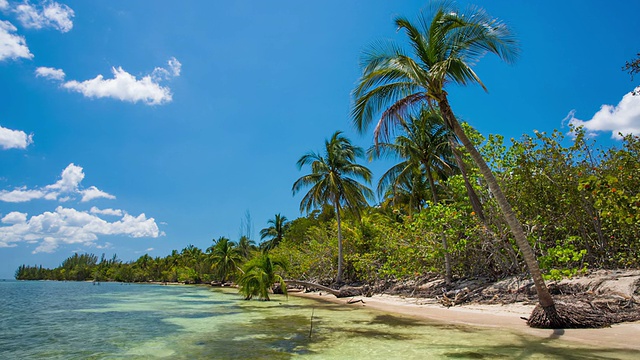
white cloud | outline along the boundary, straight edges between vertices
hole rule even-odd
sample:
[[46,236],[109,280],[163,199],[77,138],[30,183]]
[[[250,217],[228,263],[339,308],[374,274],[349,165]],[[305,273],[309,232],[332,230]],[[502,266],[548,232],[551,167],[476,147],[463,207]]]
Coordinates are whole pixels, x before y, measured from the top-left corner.
[[165,234],[159,230],[154,218],[147,218],[144,213],[135,217],[124,213],[121,219],[111,222],[102,219],[96,215],[70,208],[58,206],[54,212],[46,212],[33,216],[27,220],[27,214],[11,213],[3,218],[3,223],[12,224],[7,226],[0,226],[0,247],[10,247],[20,242],[39,243],[33,253],[44,252],[54,252],[60,244],[77,244],[92,245],[102,236],[127,236],[135,238],[147,237],[156,238]]
[[65,75],[64,70],[47,67],[38,67],[36,70],[36,77],[43,77],[52,80],[57,80],[61,81],[65,79]]
[[[625,135],[629,134],[640,135],[640,97],[627,92],[616,106],[608,105],[602,105],[599,111],[595,113],[590,120],[580,120],[575,117],[575,112],[573,109],[564,120],[575,126],[582,126],[591,134],[596,134],[599,132],[612,132],[612,138],[619,138],[619,133]],[[640,91],[640,87],[636,87],[635,92]]]
[[13,130],[0,126],[0,146],[4,149],[10,149],[15,148],[20,149],[24,149],[33,142],[32,138],[33,136],[32,134],[28,135],[24,132],[19,130]]
[[29,59],[33,58],[33,54],[28,49],[25,38],[15,34],[17,30],[15,26],[9,22],[0,20],[0,61],[7,59],[13,59],[24,58]]
[[72,192],[77,191],[80,182],[84,179],[85,175],[83,171],[83,168],[72,163],[63,170],[61,175],[61,179],[52,185],[48,185],[44,188],[48,190],[53,190],[61,192]]
[[54,1],[45,1],[39,6],[31,5],[28,0],[24,3],[17,6],[14,10],[23,26],[30,28],[40,29],[47,27],[52,27],[64,33],[69,31],[73,28],[73,23],[72,19],[75,15],[73,10],[66,5],[58,3]]
[[94,186],[84,189],[79,188],[80,184],[85,176],[83,168],[72,163],[62,171],[61,178],[56,183],[39,188],[33,189],[28,189],[25,187],[17,188],[11,191],[4,190],[0,191],[0,201],[9,202],[25,202],[36,199],[57,200],[61,202],[65,202],[74,199],[74,195],[82,195],[81,201],[84,202],[99,198],[115,199],[115,196],[100,190]]
[[114,77],[111,79],[105,79],[101,74],[92,79],[80,82],[74,80],[64,83],[63,87],[73,91],[80,92],[85,96],[91,98],[113,98],[118,100],[136,103],[140,101],[148,105],[157,105],[172,101],[172,95],[169,88],[161,86],[149,75],[145,76],[139,80],[134,76],[125,71],[121,67],[115,68],[115,66],[112,70]]
[[122,216],[123,212],[121,211],[123,210],[107,208],[109,209],[100,209],[94,206],[90,209],[90,213],[97,214],[107,215],[118,216]]
[[4,216],[1,220],[1,222],[7,224],[14,224],[21,223],[25,222],[27,218],[27,214],[25,213],[16,212],[12,212]]
[[156,67],[152,73],[151,76],[155,81],[159,81],[171,79],[171,78],[180,76],[182,65],[174,56],[167,61],[168,68],[164,68]]
[[168,64],[170,70],[172,75],[175,77],[180,76],[182,64],[174,57],[173,57],[169,59]]
[[81,200],[82,202],[86,202],[90,201],[94,199],[100,198],[115,199],[115,196],[107,193],[98,189],[94,186],[92,186],[87,189],[81,191],[79,192],[83,195]]
[[0,0],[0,10],[4,10],[8,8],[8,4],[7,0]]
[[12,191],[5,191],[7,190],[0,191],[0,201],[16,203],[23,202],[27,202],[36,199],[44,198],[47,194],[45,192],[38,190],[27,190],[23,187],[16,189]]

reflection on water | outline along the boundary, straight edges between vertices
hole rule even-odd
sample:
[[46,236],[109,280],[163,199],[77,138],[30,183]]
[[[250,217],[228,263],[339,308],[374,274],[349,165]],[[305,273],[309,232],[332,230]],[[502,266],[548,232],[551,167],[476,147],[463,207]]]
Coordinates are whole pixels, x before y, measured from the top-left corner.
[[99,287],[88,283],[38,282],[20,282],[0,282],[0,359],[67,359],[71,358],[106,359],[156,358],[177,359],[211,358],[220,359],[286,359],[293,358],[342,359],[371,358],[434,359],[638,359],[637,352],[611,349],[591,348],[581,344],[566,343],[557,332],[546,339],[498,330],[429,322],[352,307],[292,297],[275,296],[272,302],[245,301],[232,289],[214,289],[207,287],[144,285],[124,285],[116,283],[104,283]]

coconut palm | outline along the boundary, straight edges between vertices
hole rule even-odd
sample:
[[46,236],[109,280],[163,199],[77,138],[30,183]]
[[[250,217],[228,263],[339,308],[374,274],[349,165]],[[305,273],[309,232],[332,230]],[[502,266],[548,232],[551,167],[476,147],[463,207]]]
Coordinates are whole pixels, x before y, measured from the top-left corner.
[[[436,204],[439,200],[436,184],[436,179],[445,179],[455,168],[451,149],[449,145],[449,133],[447,129],[442,123],[442,118],[438,112],[425,107],[418,116],[410,116],[407,121],[399,121],[405,133],[397,136],[393,143],[385,142],[378,142],[368,151],[372,159],[391,156],[404,159],[384,173],[378,184],[378,193],[382,194],[386,189],[415,176],[416,170],[427,178],[432,199]],[[419,210],[421,204],[416,204]]]
[[341,211],[344,206],[359,216],[361,209],[368,205],[367,199],[373,199],[373,193],[370,188],[358,182],[359,178],[368,184],[371,180],[371,171],[364,166],[355,163],[356,159],[365,155],[362,148],[353,145],[348,138],[344,137],[341,132],[337,130],[330,139],[325,141],[325,151],[324,156],[314,152],[309,152],[301,157],[297,163],[299,169],[306,165],[311,166],[311,173],[300,178],[293,184],[292,190],[294,195],[304,187],[312,186],[301,201],[300,210],[308,212],[314,208],[320,208],[326,204],[330,204],[334,207],[336,215],[338,235],[338,265],[336,283],[342,282],[343,253],[342,248]]
[[261,239],[269,238],[268,240],[263,242],[260,246],[262,250],[268,251],[274,248],[279,245],[283,238],[285,233],[289,226],[289,223],[287,218],[279,213],[275,215],[274,219],[268,219],[267,224],[271,226],[260,230]]
[[354,124],[360,131],[364,131],[376,115],[381,113],[375,133],[387,133],[407,114],[426,103],[439,107],[446,125],[458,138],[479,168],[497,202],[522,254],[535,284],[540,304],[529,321],[530,326],[544,325],[548,327],[581,326],[558,314],[556,306],[545,284],[536,258],[519,222],[490,169],[464,132],[452,111],[445,88],[448,83],[463,85],[476,83],[487,89],[471,66],[487,53],[495,54],[507,63],[514,61],[518,54],[517,42],[505,24],[491,17],[481,9],[472,7],[463,13],[451,3],[435,3],[428,15],[421,13],[416,24],[403,17],[396,18],[394,23],[408,35],[412,51],[409,55],[395,44],[374,47],[365,55],[363,73],[353,93],[355,103],[352,112]]
[[279,283],[282,292],[287,295],[286,284],[283,278],[276,272],[279,268],[284,271],[288,268],[285,262],[271,258],[268,253],[262,253],[248,262],[244,267],[244,272],[238,281],[239,289],[240,293],[244,295],[246,300],[249,300],[255,296],[258,296],[260,300],[270,301],[269,294],[274,284]]
[[242,235],[244,236],[241,236],[238,242],[237,248],[241,256],[246,259],[250,258],[253,252],[256,250],[255,241],[250,239],[246,235]]
[[[400,119],[399,123],[404,130],[404,134],[397,136],[393,143],[377,142],[370,150],[370,155],[374,158],[391,155],[405,159],[388,170],[381,178],[378,187],[379,194],[383,188],[413,179],[419,174],[427,178],[433,203],[437,204],[439,200],[438,192],[436,186],[436,179],[445,179],[455,169],[453,154],[450,145],[450,133],[443,123],[440,113],[433,109],[425,107],[420,110],[419,115],[410,115],[407,121]],[[441,237],[445,260],[445,283],[450,284],[452,279],[451,256],[448,249],[448,242],[443,231]]]
[[212,263],[212,269],[222,282],[226,282],[229,276],[237,271],[242,260],[242,257],[234,242],[225,237],[220,237],[213,246],[209,247],[206,251],[210,252],[210,256]]

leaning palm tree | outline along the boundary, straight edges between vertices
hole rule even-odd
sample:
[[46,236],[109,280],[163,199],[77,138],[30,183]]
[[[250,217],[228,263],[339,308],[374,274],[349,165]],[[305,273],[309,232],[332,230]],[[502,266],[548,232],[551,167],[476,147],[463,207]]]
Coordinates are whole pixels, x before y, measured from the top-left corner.
[[427,103],[441,110],[445,125],[453,131],[479,168],[497,202],[522,254],[535,285],[540,302],[527,322],[531,326],[558,328],[593,326],[593,323],[584,322],[568,313],[568,307],[559,311],[545,284],[536,258],[521,225],[487,164],[466,135],[452,111],[445,88],[448,83],[463,85],[476,83],[487,89],[471,66],[487,53],[493,53],[508,63],[514,62],[518,54],[517,42],[508,27],[503,23],[489,16],[482,9],[471,7],[464,13],[449,2],[434,3],[428,15],[421,13],[416,24],[403,17],[396,18],[394,23],[408,35],[412,51],[408,54],[395,44],[376,46],[366,53],[363,65],[363,73],[353,93],[355,101],[352,113],[354,124],[360,131],[364,131],[376,116],[381,113],[375,133],[388,133],[405,115]]
[[220,237],[215,243],[215,244],[208,249],[212,263],[212,269],[222,282],[226,282],[229,276],[233,274],[237,271],[242,260],[242,257],[234,242],[225,237]]
[[271,225],[267,228],[263,228],[260,232],[261,239],[269,238],[268,240],[263,242],[260,246],[262,250],[268,251],[274,248],[279,245],[283,238],[285,233],[289,226],[289,223],[287,218],[279,213],[275,215],[274,219],[269,219],[266,224]]
[[292,190],[294,195],[304,187],[312,186],[301,201],[300,210],[308,212],[314,208],[320,208],[326,204],[330,204],[334,207],[336,215],[338,235],[338,266],[336,280],[337,284],[342,282],[343,258],[341,220],[341,209],[345,207],[353,212],[358,216],[361,209],[367,206],[367,199],[373,199],[373,192],[367,186],[360,183],[357,179],[361,179],[368,184],[371,180],[371,171],[364,166],[355,163],[356,159],[365,155],[362,148],[353,145],[348,138],[344,137],[341,132],[337,130],[330,139],[325,141],[325,152],[323,156],[315,152],[309,152],[301,157],[297,163],[299,169],[306,165],[311,166],[311,173],[300,178],[293,184]]
[[270,301],[269,294],[274,284],[278,283],[283,293],[287,294],[286,284],[283,278],[277,272],[278,268],[285,272],[287,268],[286,262],[274,259],[267,253],[262,253],[251,260],[244,266],[244,270],[238,281],[239,289],[240,293],[244,295],[246,300],[249,300],[256,296],[261,300]]
[[[378,188],[379,195],[388,185],[397,185],[399,181],[404,182],[415,177],[417,172],[427,178],[432,197],[433,205],[440,202],[436,185],[436,179],[444,180],[450,175],[455,167],[452,150],[450,146],[450,132],[443,123],[440,113],[428,107],[424,107],[420,110],[418,115],[410,115],[408,120],[399,119],[399,123],[404,130],[404,134],[398,135],[392,143],[376,141],[374,146],[369,150],[371,158],[379,158],[383,156],[394,156],[399,157],[403,160],[384,173],[380,180]],[[445,261],[445,279],[447,284],[451,284],[452,276],[451,257],[446,236],[443,231],[441,237]]]

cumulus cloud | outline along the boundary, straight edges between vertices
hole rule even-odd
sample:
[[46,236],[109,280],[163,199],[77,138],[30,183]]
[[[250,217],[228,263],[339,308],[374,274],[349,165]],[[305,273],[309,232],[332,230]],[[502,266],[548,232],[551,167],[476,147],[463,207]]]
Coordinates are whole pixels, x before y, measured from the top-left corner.
[[24,132],[19,130],[13,130],[0,126],[0,147],[5,150],[15,148],[20,149],[24,149],[33,142],[32,138],[34,138],[32,134],[28,135]]
[[73,10],[66,5],[58,3],[54,1],[45,1],[37,6],[33,5],[26,0],[25,3],[18,5],[14,10],[20,22],[24,27],[38,29],[51,27],[64,33],[69,31],[73,28],[73,23],[72,19],[75,15]]
[[21,58],[31,59],[33,56],[26,44],[25,38],[16,34],[17,28],[9,22],[0,20],[0,61],[7,59],[15,60]]
[[111,222],[105,220],[94,214],[74,209],[59,206],[52,212],[47,212],[27,218],[27,214],[15,212],[10,213],[2,219],[2,223],[7,225],[0,226],[0,247],[10,247],[22,242],[39,243],[33,253],[44,252],[54,252],[60,244],[75,244],[94,245],[100,236],[127,236],[135,238],[147,237],[156,238],[165,234],[160,232],[154,218],[147,218],[144,213],[134,217],[124,212],[119,220]]
[[80,184],[85,176],[83,168],[72,163],[62,171],[61,178],[53,184],[45,186],[41,188],[31,189],[24,187],[17,188],[11,191],[4,190],[0,191],[0,201],[9,202],[25,202],[36,199],[57,200],[61,202],[65,202],[73,199],[77,194],[82,196],[81,202],[84,202],[99,198],[115,199],[115,196],[100,190],[93,185],[86,189],[81,189]]
[[6,0],[0,0],[0,10],[4,10],[8,8],[8,1]]
[[60,81],[64,80],[65,76],[65,74],[63,70],[49,67],[38,67],[36,70],[36,77],[43,77],[52,80],[56,80]]
[[[635,96],[631,93],[627,93],[616,106],[610,105],[602,105],[599,111],[595,113],[590,120],[581,120],[575,117],[575,110],[572,110],[564,120],[575,126],[583,126],[591,135],[595,135],[599,132],[612,132],[612,138],[620,138],[619,132],[625,135],[629,134],[640,135],[640,96]],[[635,92],[640,92],[640,87],[636,87]]]
[[80,82],[75,80],[69,81],[63,84],[64,88],[81,93],[85,96],[91,98],[110,98],[135,103],[142,102],[148,105],[157,105],[172,101],[172,95],[169,88],[161,86],[158,82],[159,80],[153,78],[150,74],[139,79],[124,70],[120,67],[116,68],[112,68],[113,78],[107,80],[101,74],[92,79]]
[[27,216],[27,214],[18,212],[11,212],[5,216],[0,220],[2,223],[9,224],[14,224],[26,222]]

